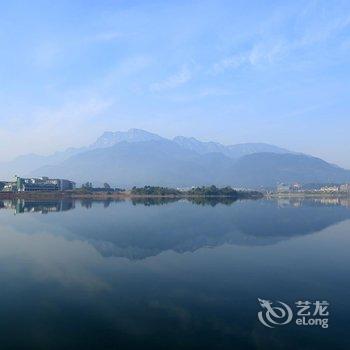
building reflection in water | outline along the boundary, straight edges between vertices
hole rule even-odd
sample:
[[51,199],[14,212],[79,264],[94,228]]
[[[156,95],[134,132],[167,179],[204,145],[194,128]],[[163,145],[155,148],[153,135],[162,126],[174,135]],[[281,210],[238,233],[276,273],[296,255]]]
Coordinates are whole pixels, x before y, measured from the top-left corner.
[[37,213],[46,214],[56,212],[67,211],[75,208],[75,204],[74,200],[64,199],[66,200],[32,200],[34,201],[23,199],[19,199],[15,200],[6,200],[0,201],[0,209],[11,209],[15,211],[15,214],[28,213]]
[[350,197],[323,197],[317,198],[303,197],[301,198],[279,198],[277,199],[277,203],[280,208],[293,206],[294,207],[300,207],[305,204],[317,206],[342,206],[350,208]]

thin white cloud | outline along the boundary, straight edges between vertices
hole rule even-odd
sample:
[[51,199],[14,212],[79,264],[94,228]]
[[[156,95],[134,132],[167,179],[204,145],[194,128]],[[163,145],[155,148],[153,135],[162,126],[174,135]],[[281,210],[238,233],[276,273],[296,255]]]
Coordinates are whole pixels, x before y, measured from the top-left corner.
[[[236,52],[229,56],[223,58],[214,63],[209,71],[215,75],[222,73],[228,70],[235,70],[247,66],[269,65],[288,57],[292,53],[299,50],[313,50],[316,46],[331,40],[344,30],[350,28],[350,16],[347,14],[339,14],[331,18],[326,14],[316,15],[316,18],[309,18],[315,15],[316,8],[310,7],[299,15],[296,19],[296,34],[294,37],[282,36],[276,33],[285,32],[281,23],[273,19],[265,24],[266,28],[259,33],[259,37],[255,41],[251,43],[251,48],[240,52]],[[339,45],[342,49],[344,40]]]
[[160,92],[164,90],[167,90],[175,88],[184,84],[191,80],[192,76],[191,72],[187,66],[183,66],[178,72],[170,76],[164,80],[162,81],[151,84],[150,89],[153,92]]
[[217,74],[222,72],[228,69],[236,69],[247,62],[247,55],[245,54],[238,54],[227,57],[223,59],[218,62],[214,63],[213,68],[213,72]]
[[269,64],[273,63],[287,53],[289,49],[287,45],[283,41],[279,40],[279,41],[272,43],[263,43],[263,42],[255,44],[251,49],[251,50],[240,53],[235,54],[231,56],[226,57],[217,62],[213,64],[211,71],[214,74],[219,74],[227,70],[233,70],[241,68],[243,66],[256,66],[264,64]]
[[153,58],[149,55],[139,54],[141,55],[137,55],[129,57],[120,62],[112,69],[101,79],[99,83],[104,89],[108,89],[115,85],[120,83],[124,78],[125,81],[125,86],[130,83],[130,79],[133,75],[135,77],[143,71],[151,66],[153,62]]
[[302,37],[299,41],[298,44],[303,46],[307,46],[326,41],[345,29],[349,28],[350,24],[350,16],[346,14],[345,16],[340,16],[333,18],[329,21],[323,21],[321,26],[318,20],[315,25],[310,25],[305,31]]
[[108,31],[110,32],[105,32],[99,33],[90,37],[89,37],[87,41],[92,42],[108,42],[116,40],[121,38],[124,36],[123,33],[116,31]]
[[272,63],[275,61],[288,51],[288,47],[282,41],[278,41],[278,42],[270,44],[260,43],[254,46],[248,55],[248,60],[251,65],[257,65],[267,63]]

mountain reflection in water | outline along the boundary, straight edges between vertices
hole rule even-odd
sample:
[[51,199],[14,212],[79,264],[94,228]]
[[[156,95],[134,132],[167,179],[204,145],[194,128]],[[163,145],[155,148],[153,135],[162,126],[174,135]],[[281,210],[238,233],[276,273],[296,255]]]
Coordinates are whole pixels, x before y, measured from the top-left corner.
[[[250,200],[236,201],[229,198],[195,198],[189,199],[167,198],[137,198],[130,200],[107,200],[103,201],[83,200],[67,200],[35,201],[21,200],[0,202],[0,208],[13,210],[15,214],[30,213],[50,214],[59,212],[76,211],[79,218],[75,215],[65,215],[64,220],[53,216],[45,223],[58,227],[78,239],[89,242],[104,256],[125,257],[129,259],[141,259],[160,254],[164,251],[171,250],[181,253],[194,251],[203,247],[213,247],[226,244],[250,246],[271,245],[283,240],[320,231],[339,222],[350,218],[350,199],[339,198],[262,200]],[[45,220],[35,217],[39,222]]]
[[[0,201],[0,329],[1,349],[94,349],[171,349],[175,350],[290,349],[350,349],[348,322],[350,311],[349,289],[350,263],[349,249],[350,209],[349,200],[334,198],[317,199],[220,201],[216,199],[181,200],[148,198],[120,201],[65,200],[61,201]],[[257,315],[261,309],[258,298],[285,302],[292,307],[297,300],[325,300],[330,302],[329,328],[305,327],[290,324],[270,329],[259,323]]]

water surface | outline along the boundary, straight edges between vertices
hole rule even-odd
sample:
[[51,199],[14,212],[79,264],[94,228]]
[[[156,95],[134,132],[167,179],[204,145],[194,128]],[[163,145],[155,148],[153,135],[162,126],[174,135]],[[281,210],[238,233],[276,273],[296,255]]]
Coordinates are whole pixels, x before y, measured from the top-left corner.
[[[350,257],[349,253],[350,211],[349,201],[343,199],[276,201],[272,200],[224,201],[177,201],[153,200],[95,202],[91,201],[0,201],[0,349],[331,349],[350,349],[348,337],[350,308],[349,296],[350,278]],[[299,300],[326,300],[330,302],[329,328],[297,326],[293,323],[271,329],[264,326],[258,321],[257,314],[261,309],[257,298],[282,301],[291,305]]]

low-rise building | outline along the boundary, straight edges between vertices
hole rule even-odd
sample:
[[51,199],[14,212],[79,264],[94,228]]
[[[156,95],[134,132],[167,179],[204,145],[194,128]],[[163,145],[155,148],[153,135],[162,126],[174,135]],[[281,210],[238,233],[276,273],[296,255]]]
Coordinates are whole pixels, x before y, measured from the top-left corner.
[[339,192],[340,187],[338,186],[325,186],[320,188],[320,192],[330,193]]
[[47,192],[58,191],[71,190],[75,188],[75,183],[71,181],[63,179],[51,179],[47,177],[37,178],[26,178],[16,177],[16,190],[19,192],[27,192],[42,191]]
[[340,186],[340,191],[343,192],[350,193],[350,184],[344,184]]
[[291,188],[292,187],[288,184],[281,183],[277,185],[277,192],[280,193],[285,193],[290,192]]
[[302,190],[302,185],[299,183],[293,183],[290,187],[291,191],[296,192],[298,192]]
[[4,185],[2,189],[3,192],[16,192],[17,190],[16,182],[8,182],[4,183]]

